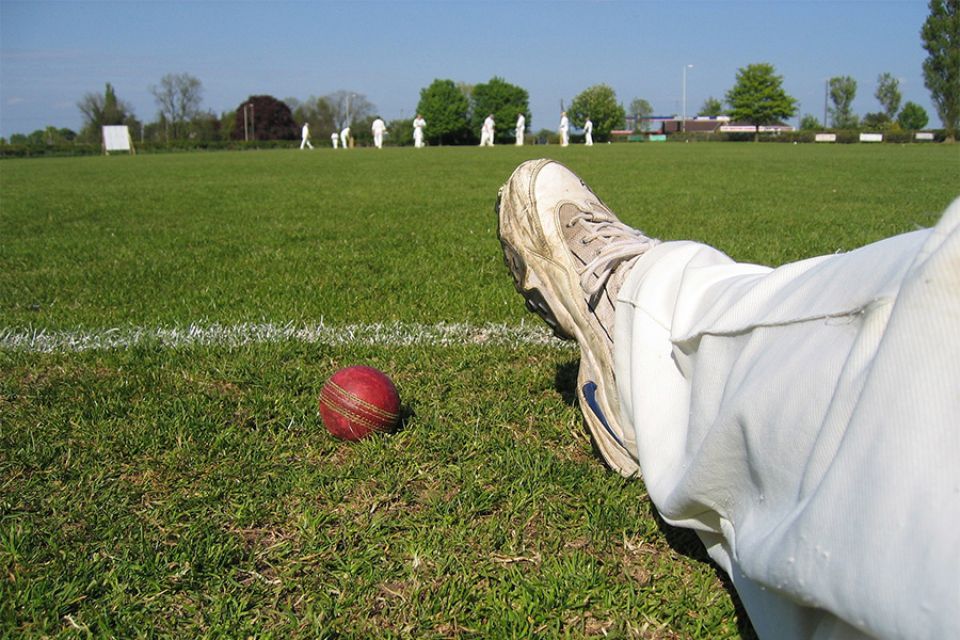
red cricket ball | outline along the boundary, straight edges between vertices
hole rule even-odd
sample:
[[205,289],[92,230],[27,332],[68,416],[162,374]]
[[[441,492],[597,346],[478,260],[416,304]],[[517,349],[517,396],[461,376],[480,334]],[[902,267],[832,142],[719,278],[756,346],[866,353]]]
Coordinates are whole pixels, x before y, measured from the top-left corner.
[[366,366],[351,366],[339,370],[332,375],[322,388],[319,399],[319,411],[321,419],[330,433],[339,438],[354,441],[359,440],[375,432],[391,432],[399,421],[400,400],[395,385],[387,375],[375,368]]

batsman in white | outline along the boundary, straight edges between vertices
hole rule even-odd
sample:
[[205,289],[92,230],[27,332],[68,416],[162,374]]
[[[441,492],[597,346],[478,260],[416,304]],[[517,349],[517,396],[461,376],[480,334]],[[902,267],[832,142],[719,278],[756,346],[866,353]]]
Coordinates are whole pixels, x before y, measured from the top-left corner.
[[525,116],[522,112],[518,116],[515,129],[516,146],[524,146],[525,124]]
[[313,150],[313,146],[310,142],[310,138],[309,123],[304,123],[302,127],[301,133],[302,139],[300,147],[302,151],[306,146]]
[[562,112],[559,127],[560,144],[563,148],[569,145],[569,120],[565,111]]
[[593,127],[593,123],[588,116],[585,121],[583,129],[585,137],[585,146],[593,146],[593,139],[592,135]]
[[341,130],[340,135],[341,148],[347,149],[349,145],[350,131],[350,127],[346,126]]
[[489,114],[484,121],[481,130],[480,146],[494,146],[494,142],[495,122],[492,114]]
[[331,141],[333,149],[338,149],[339,135],[337,132],[333,132],[332,134],[331,132]]
[[374,120],[371,126],[375,147],[382,150],[383,142],[383,136],[387,131],[385,122],[378,115]]
[[853,250],[772,268],[735,262],[711,246],[689,241],[657,241],[622,223],[578,177],[558,163],[542,159],[521,164],[501,190],[498,202],[500,241],[519,291],[560,336],[577,340],[581,354],[577,393],[584,417],[607,464],[624,475],[641,477],[656,508],[668,524],[695,529],[711,557],[727,572],[761,638],[960,638],[960,332],[960,199],[954,200],[934,228],[913,231]]
[[426,125],[426,121],[421,114],[417,114],[417,115],[413,122],[413,126],[414,130],[413,135],[415,148],[422,148],[424,145],[424,133],[423,131]]

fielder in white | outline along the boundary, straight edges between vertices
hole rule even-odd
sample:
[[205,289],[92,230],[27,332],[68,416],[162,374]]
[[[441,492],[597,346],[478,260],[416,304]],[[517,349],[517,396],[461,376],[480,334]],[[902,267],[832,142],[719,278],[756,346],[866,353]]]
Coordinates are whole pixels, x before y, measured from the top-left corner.
[[424,145],[424,133],[423,131],[426,125],[426,122],[420,113],[417,115],[413,122],[413,127],[414,129],[413,134],[414,144],[415,148],[422,148]]
[[624,475],[642,475],[651,499],[667,523],[696,530],[712,558],[727,572],[762,638],[960,638],[960,254],[960,198],[952,203],[934,228],[910,232],[845,253],[813,258],[774,269],[736,262],[709,246],[693,242],[658,242],[623,224],[576,175],[555,162],[540,160],[521,164],[500,192],[499,234],[508,265],[525,297],[560,335],[578,340],[581,356],[577,393],[584,416],[607,463]]
[[518,116],[515,129],[516,146],[524,146],[525,124],[525,117],[523,113],[520,113]]
[[480,146],[494,146],[494,141],[495,123],[492,114],[490,114],[485,119],[481,129],[481,135]]
[[569,121],[566,112],[562,112],[559,127],[560,144],[563,148],[569,145]]
[[339,136],[337,132],[333,132],[332,134],[331,132],[331,141],[333,149],[337,149],[338,148]]
[[593,124],[588,116],[584,124],[585,146],[593,146],[593,136],[592,138]]
[[371,126],[375,147],[382,150],[383,142],[383,136],[387,131],[385,122],[379,117],[376,117]]
[[310,138],[309,123],[304,123],[302,127],[301,134],[302,138],[300,148],[302,151],[306,146],[313,150],[313,146],[310,142]]
[[342,129],[340,133],[340,140],[342,149],[343,148],[347,150],[350,136],[350,127],[348,126]]

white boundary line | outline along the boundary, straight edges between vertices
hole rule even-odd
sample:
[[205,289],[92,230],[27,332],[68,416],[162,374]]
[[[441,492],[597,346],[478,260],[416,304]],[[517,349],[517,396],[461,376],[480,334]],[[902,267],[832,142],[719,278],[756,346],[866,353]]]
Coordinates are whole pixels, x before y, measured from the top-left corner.
[[508,346],[545,345],[560,348],[572,347],[574,343],[561,342],[542,326],[492,324],[474,325],[462,323],[421,324],[417,323],[390,323],[331,325],[322,323],[305,325],[262,323],[218,324],[192,324],[176,327],[124,327],[93,330],[50,331],[41,329],[0,329],[0,350],[34,353],[62,353],[131,348],[141,345],[154,344],[173,349],[196,346],[233,347],[246,345],[289,341],[332,346],[367,345],[395,347],[410,346]]

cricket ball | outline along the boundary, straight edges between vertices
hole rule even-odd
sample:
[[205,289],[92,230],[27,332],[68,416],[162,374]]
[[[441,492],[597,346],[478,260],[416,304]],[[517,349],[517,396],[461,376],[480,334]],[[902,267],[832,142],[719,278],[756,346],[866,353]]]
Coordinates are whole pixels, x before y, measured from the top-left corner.
[[339,370],[332,375],[322,388],[319,399],[319,411],[321,419],[330,433],[339,438],[352,441],[359,440],[375,432],[391,432],[397,425],[399,419],[400,401],[395,385],[387,375],[375,368],[366,366],[351,366]]

